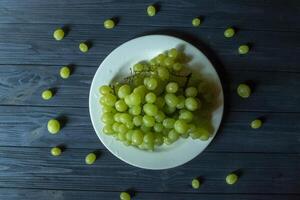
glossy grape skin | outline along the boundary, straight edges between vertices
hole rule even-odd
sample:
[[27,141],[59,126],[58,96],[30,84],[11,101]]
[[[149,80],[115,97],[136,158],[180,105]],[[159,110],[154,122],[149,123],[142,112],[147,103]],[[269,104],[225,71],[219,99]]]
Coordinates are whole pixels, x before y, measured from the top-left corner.
[[246,84],[239,84],[237,90],[238,95],[243,98],[248,98],[251,94],[251,88]]
[[198,108],[199,106],[200,108],[199,103],[201,101],[197,101],[195,98],[191,97],[189,97],[185,99],[185,106],[188,110],[193,111],[197,110]]
[[149,5],[147,8],[147,12],[148,16],[152,16],[151,17],[156,15],[156,9],[153,5]]
[[143,139],[144,135],[142,131],[138,130],[134,130],[132,134],[132,144],[135,145],[140,145],[143,141]]
[[115,27],[115,23],[112,19],[109,19],[105,20],[103,24],[105,29],[113,29]]
[[131,87],[127,84],[125,84],[121,86],[118,90],[118,97],[122,99],[129,95],[131,92]]
[[163,126],[166,128],[171,129],[173,128],[176,120],[172,118],[165,118],[163,122]]
[[129,193],[125,192],[121,192],[120,195],[120,200],[131,200],[131,197]]
[[179,133],[173,129],[168,133],[168,139],[169,137],[170,141],[174,142],[178,140],[179,138]]
[[64,79],[70,78],[69,77],[71,72],[69,67],[65,66],[61,68],[60,71],[60,77]]
[[165,98],[164,98],[167,105],[171,107],[176,107],[179,101],[176,95],[171,93],[167,93],[165,96]]
[[235,30],[234,29],[230,27],[231,28],[227,28],[224,32],[224,36],[227,38],[230,38],[234,36],[235,34]]
[[53,147],[51,150],[51,155],[56,156],[60,156],[62,152],[62,150],[58,147]]
[[155,102],[157,97],[156,96],[153,92],[150,92],[146,94],[145,99],[147,103],[154,103]]
[[149,103],[145,103],[147,104],[144,104],[143,109],[144,113],[150,116],[155,116],[157,114],[158,110],[157,106],[153,104]]
[[200,187],[200,181],[197,179],[193,179],[191,184],[193,189],[199,189]]
[[139,115],[140,115],[142,110],[141,106],[132,106],[130,109],[131,113],[129,114],[136,115],[134,116]]
[[63,39],[65,34],[63,29],[59,28],[60,29],[56,29],[53,34],[54,39],[58,41]]
[[85,158],[85,163],[89,165],[93,164],[96,160],[97,157],[95,153],[89,153]]
[[86,53],[89,49],[88,45],[85,43],[83,42],[79,44],[79,50],[84,53]]
[[158,84],[158,83],[157,79],[153,78],[149,78],[147,81],[147,78],[145,82],[144,80],[144,83],[147,89],[150,90],[155,90],[157,88]]
[[181,111],[179,115],[179,119],[185,120],[187,122],[191,122],[193,119],[193,113],[187,110],[186,110],[182,112]]
[[55,119],[52,119],[48,121],[47,127],[48,131],[52,134],[57,134],[60,130],[60,123],[59,121]]
[[260,128],[262,125],[262,121],[260,119],[256,119],[252,121],[250,125],[252,127],[250,128],[256,129]]
[[99,88],[99,92],[103,95],[111,93],[113,93],[113,89],[109,86],[108,85],[104,85]]
[[161,80],[168,80],[170,75],[169,70],[164,67],[159,67],[157,70],[158,75]]
[[135,126],[141,126],[143,122],[143,117],[141,116],[136,116],[133,118],[133,122]]
[[105,134],[110,135],[114,133],[114,131],[112,127],[112,124],[108,124],[110,125],[105,125],[102,130]]
[[201,23],[201,19],[197,17],[198,18],[194,18],[192,21],[192,25],[195,27],[199,27]]
[[165,89],[167,93],[176,93],[178,91],[179,87],[177,83],[175,82],[171,82],[167,84]]
[[183,120],[180,119],[176,121],[174,125],[174,127],[175,131],[181,134],[183,134],[187,132],[189,128],[188,124]]
[[113,124],[114,122],[114,114],[112,113],[103,113],[102,117],[101,118],[102,122],[106,124]]
[[226,178],[226,183],[230,185],[232,185],[236,183],[238,179],[238,176],[236,174],[232,173],[231,173],[227,175]]
[[147,144],[154,143],[154,139],[155,139],[153,132],[148,132],[144,135],[143,142]]
[[144,115],[143,118],[143,124],[147,127],[153,127],[155,124],[155,120],[152,116],[146,115]]
[[247,54],[248,53],[250,49],[248,45],[244,44],[246,45],[243,45],[239,46],[238,51],[239,54],[244,55],[242,54]]
[[43,98],[41,99],[47,100],[51,99],[53,96],[53,94],[51,90],[47,90],[43,91],[41,97]]
[[156,121],[159,122],[163,122],[163,120],[164,120],[166,116],[165,115],[162,111],[158,111],[157,115],[154,116]]
[[128,107],[124,100],[120,99],[122,100],[118,100],[115,104],[115,107],[117,111],[122,112],[126,111],[128,108]]
[[162,132],[164,127],[161,123],[155,123],[154,127],[153,128],[154,131],[157,132]]

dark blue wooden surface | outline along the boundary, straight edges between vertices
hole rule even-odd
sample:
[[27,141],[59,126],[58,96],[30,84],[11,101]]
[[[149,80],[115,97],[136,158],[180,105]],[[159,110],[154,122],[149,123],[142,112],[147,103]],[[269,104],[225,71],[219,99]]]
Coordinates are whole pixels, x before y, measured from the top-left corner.
[[[88,199],[118,199],[119,191],[130,190],[135,194],[134,199],[150,200],[157,199],[186,199],[263,200],[300,199],[300,58],[300,2],[296,0],[249,0],[241,1],[227,0],[213,1],[209,0],[193,1],[183,0],[159,1],[160,10],[156,16],[151,18],[146,15],[145,8],[153,1],[75,0],[0,0],[0,199],[11,200],[26,199],[65,200]],[[226,100],[226,109],[223,122],[217,136],[205,152],[187,164],[174,169],[158,171],[143,170],[130,166],[116,158],[105,149],[98,139],[91,125],[88,112],[88,93],[92,78],[99,65],[108,53],[124,42],[135,37],[152,33],[160,33],[178,36],[191,42],[205,52],[215,65],[223,81]],[[238,83],[251,80],[255,84],[254,93],[250,98],[245,100],[238,97],[235,91]],[[67,122],[59,135],[47,134],[46,125],[48,118],[59,117]],[[227,173],[238,169],[242,176],[235,186],[226,186],[224,179]],[[68,26],[69,32],[64,41],[58,42],[52,38],[53,30],[61,26]],[[93,166],[84,165],[84,158],[87,153],[98,149],[102,154]],[[61,80],[58,75],[59,67],[71,63],[73,72],[69,80]],[[43,101],[40,97],[41,91],[48,87],[57,89],[56,95],[51,101]],[[119,22],[114,30],[105,30],[102,25],[104,19],[118,16]],[[64,145],[66,150],[61,157],[54,158],[49,154],[50,146]],[[266,121],[260,130],[252,130],[249,126],[249,122],[256,117],[264,117]],[[83,54],[78,51],[78,43],[83,40],[90,40],[93,45],[88,54]],[[238,56],[237,47],[244,42],[250,42],[252,47],[248,56]],[[224,39],[223,32],[227,26],[235,26],[238,31],[233,39]],[[203,186],[198,190],[193,190],[190,186],[191,179],[200,176],[203,180]],[[202,16],[204,20],[200,28],[191,27],[191,19],[196,16]]]

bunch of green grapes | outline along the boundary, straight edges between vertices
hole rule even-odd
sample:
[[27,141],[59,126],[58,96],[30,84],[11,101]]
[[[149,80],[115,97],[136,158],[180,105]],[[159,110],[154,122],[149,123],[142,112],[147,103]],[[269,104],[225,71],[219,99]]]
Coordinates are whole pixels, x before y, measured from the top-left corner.
[[164,144],[169,145],[181,138],[186,138],[190,137],[194,139],[208,140],[211,134],[207,128],[198,126],[199,122],[197,116],[201,109],[203,88],[196,85],[189,84],[189,76],[182,75],[187,61],[187,56],[174,48],[160,54],[147,62],[138,63],[133,66],[134,75],[125,78],[123,82],[110,85],[104,85],[99,88],[101,95],[100,102],[103,112],[101,119],[104,124],[103,133],[113,136],[118,140],[123,142],[126,145],[130,145],[147,150],[152,150],[156,147]]

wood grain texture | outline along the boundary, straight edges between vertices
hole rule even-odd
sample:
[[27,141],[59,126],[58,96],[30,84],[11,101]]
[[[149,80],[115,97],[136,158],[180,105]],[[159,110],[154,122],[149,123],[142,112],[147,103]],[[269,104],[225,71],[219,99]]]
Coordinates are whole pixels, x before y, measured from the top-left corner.
[[[54,157],[50,155],[49,148],[23,148],[19,147],[15,148],[0,147],[0,154],[1,158],[0,163],[1,169],[0,174],[1,178],[0,187],[32,188],[49,189],[93,190],[102,191],[122,191],[130,187],[139,192],[179,192],[190,193],[235,193],[242,194],[246,193],[293,194],[299,194],[300,162],[300,154],[274,154],[240,153],[203,153],[189,163],[174,169],[157,171],[145,170],[132,167],[113,156],[108,151],[102,150],[98,159],[94,165],[88,166],[84,163],[85,155],[93,149],[68,149],[59,157]],[[240,178],[238,183],[233,186],[228,186],[224,179],[228,173],[235,170],[239,170]],[[190,182],[193,178],[200,176],[203,178],[203,184],[200,190],[191,189]]]
[[[93,67],[77,66],[73,66],[73,72],[69,79],[64,80],[59,77],[59,72],[60,66],[46,66],[16,65],[0,65],[0,105],[37,105],[41,106],[88,107],[88,100],[91,81],[97,68]],[[231,70],[226,73],[220,74],[224,84],[224,91],[226,98],[226,108],[230,111],[261,111],[284,112],[300,112],[299,101],[300,103],[300,73],[282,72],[262,72],[238,70]],[[253,83],[253,93],[249,99],[242,99],[236,94],[236,89],[239,83],[249,81]],[[54,98],[48,101],[42,100],[41,95],[42,91],[49,88],[53,88],[56,92]],[[288,104],[286,102],[288,96]]]
[[29,0],[25,1],[15,0],[2,0],[0,3],[0,11],[2,15],[0,19],[1,23],[43,23],[96,24],[101,25],[105,19],[113,17],[119,17],[119,25],[141,25],[147,23],[151,26],[189,26],[193,17],[202,16],[204,19],[202,27],[225,28],[228,26],[234,25],[242,29],[262,30],[299,31],[300,27],[298,22],[300,18],[300,6],[299,1],[295,0],[281,1],[275,0],[268,0],[264,1],[256,0],[236,1],[232,0],[218,1],[211,1],[203,0],[197,1],[187,0],[159,1],[159,12],[155,17],[151,18],[146,15],[146,7],[156,1],[147,1],[131,0],[130,2],[123,0],[103,0],[99,1],[89,0],[81,0],[77,1],[67,0],[62,1],[58,0],[47,1],[45,0]]
[[[32,189],[28,189],[0,188],[0,198],[7,200],[14,200],[18,199],[27,200],[39,199],[48,200],[88,200],[111,199],[118,199],[119,195],[119,192],[112,192],[90,191],[81,191],[73,190],[69,191],[63,190],[46,190]],[[289,194],[281,195],[274,195],[240,194],[207,194],[195,193],[191,194],[169,193],[154,193],[136,192],[133,197],[136,199],[145,200],[183,200],[197,200],[201,199],[212,200],[217,200],[221,199],[226,200],[280,200],[299,200],[300,195],[287,195]]]
[[[235,37],[228,39],[223,36],[224,29],[203,29],[199,28],[175,26],[166,28],[162,27],[152,27],[147,25],[119,26],[112,30],[105,30],[102,25],[46,24],[1,24],[0,35],[0,64],[29,64],[60,65],[73,64],[89,66],[99,66],[103,59],[114,49],[121,44],[129,40],[138,36],[150,34],[165,34],[177,36],[190,42],[201,49],[212,61],[216,62],[217,68],[221,67],[227,70],[236,69],[263,71],[295,71],[299,72],[299,61],[297,56],[300,52],[300,43],[298,38],[299,32],[276,32],[239,30]],[[67,26],[69,30],[68,35],[61,41],[54,41],[52,34],[55,29],[63,25]],[[79,51],[78,47],[79,42],[88,40],[92,43],[92,47],[88,53],[84,54]],[[239,56],[237,52],[238,46],[245,43],[250,43],[251,47],[250,53],[244,56]]]
[[[46,107],[28,107],[12,106],[8,107],[2,106],[0,109],[0,146],[48,147],[63,144],[69,148],[87,148],[104,149],[104,147],[96,135],[92,127],[89,116],[88,109],[84,108],[68,108]],[[300,113],[271,113],[255,112],[251,113],[239,112],[231,112],[224,117],[223,124],[212,144],[208,147],[207,151],[212,152],[259,152],[282,153],[300,153],[300,134],[299,136],[300,126],[298,122],[300,117]],[[47,121],[51,118],[57,117],[62,118],[66,123],[64,127],[59,134],[55,135],[49,134],[46,128]],[[260,129],[254,130],[249,127],[249,123],[256,117],[265,117],[265,125]]]

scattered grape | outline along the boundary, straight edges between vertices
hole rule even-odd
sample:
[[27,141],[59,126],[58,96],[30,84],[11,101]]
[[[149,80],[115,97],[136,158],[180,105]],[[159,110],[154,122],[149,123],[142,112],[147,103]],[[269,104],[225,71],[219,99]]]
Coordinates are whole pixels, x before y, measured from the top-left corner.
[[71,71],[70,73],[70,68],[66,66],[62,67],[60,70],[60,74],[61,78],[65,79],[69,78]]
[[105,19],[103,26],[104,24],[104,28],[109,29],[113,29],[115,26],[115,22],[111,19],[107,19],[106,21]]
[[256,119],[252,121],[251,124],[251,128],[256,129],[260,128],[262,125],[262,121],[260,119]]
[[59,121],[55,119],[50,119],[52,120],[49,120],[47,125],[48,131],[52,134],[57,134],[60,130],[60,125]]
[[44,100],[48,100],[52,98],[53,96],[53,94],[51,90],[46,90],[42,92],[42,95],[41,95]]
[[95,153],[89,153],[85,158],[85,160],[86,164],[90,165],[94,163],[96,159],[97,158]]
[[61,155],[62,151],[59,147],[53,147],[51,150],[51,154],[54,156],[58,156]]
[[62,40],[63,39],[65,34],[63,29],[59,28],[60,29],[56,29],[53,34],[54,39],[60,41],[58,40]]
[[230,38],[234,36],[235,34],[235,30],[234,29],[230,27],[231,28],[227,28],[224,32],[224,36],[227,38]]
[[198,18],[194,18],[192,21],[192,25],[195,27],[196,27],[200,26],[201,22],[201,19],[197,17]]
[[85,43],[83,42],[79,44],[79,50],[84,53],[86,53],[89,49],[88,45]]
[[238,176],[236,174],[232,173],[228,174],[230,175],[227,175],[226,179],[226,183],[230,185],[232,185],[236,183],[238,179]]
[[151,17],[156,15],[156,9],[153,5],[149,5],[147,8],[147,12],[148,16],[152,16]]
[[243,98],[248,98],[251,94],[251,88],[246,84],[239,84],[237,90],[238,95]]

